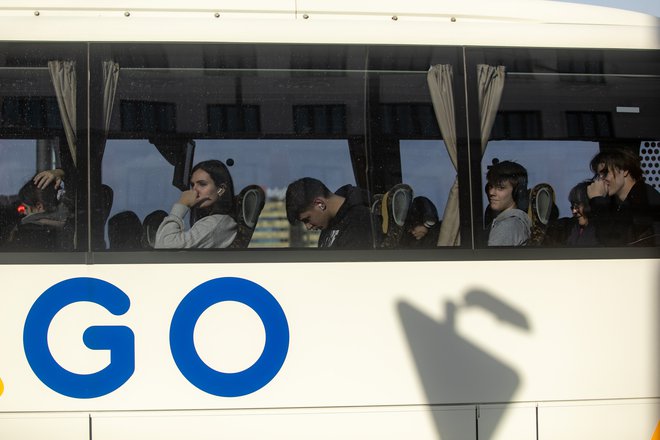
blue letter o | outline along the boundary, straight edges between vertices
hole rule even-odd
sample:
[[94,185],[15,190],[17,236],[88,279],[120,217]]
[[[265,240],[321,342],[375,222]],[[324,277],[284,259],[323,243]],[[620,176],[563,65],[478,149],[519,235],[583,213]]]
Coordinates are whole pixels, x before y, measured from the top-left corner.
[[[170,329],[170,346],[175,363],[186,379],[199,389],[213,395],[227,397],[234,397],[246,395],[258,390],[271,381],[281,369],[288,351],[289,339],[289,330],[285,314],[277,300],[265,289],[258,284],[242,278],[228,277],[210,280],[193,289],[180,303],[174,314]],[[211,306],[222,301],[233,301],[241,303],[253,309],[263,322],[266,338],[264,350],[258,360],[250,367],[242,371],[234,373],[225,373],[214,370],[204,363],[196,351],[193,338],[195,326],[200,316]]]

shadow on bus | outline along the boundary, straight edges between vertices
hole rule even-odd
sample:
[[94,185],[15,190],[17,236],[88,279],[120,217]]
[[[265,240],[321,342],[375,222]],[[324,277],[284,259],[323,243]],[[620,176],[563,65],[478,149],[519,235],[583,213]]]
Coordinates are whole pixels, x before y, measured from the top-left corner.
[[[459,311],[466,308],[478,307],[492,314],[500,321],[505,322],[526,331],[530,331],[530,326],[525,316],[514,308],[488,293],[480,290],[472,290],[465,295],[463,304],[459,304],[449,301],[445,303],[445,321],[434,319],[407,302],[399,302],[397,307],[429,404],[434,405],[432,413],[440,439],[470,438],[489,439],[506,411],[506,402],[510,402],[520,383],[520,378],[512,366],[495,357],[456,332],[455,320]],[[489,423],[478,424],[477,415],[466,424],[465,419],[458,421],[453,410],[443,410],[452,406],[464,406],[466,410],[476,414],[476,404],[495,403],[489,410]]]

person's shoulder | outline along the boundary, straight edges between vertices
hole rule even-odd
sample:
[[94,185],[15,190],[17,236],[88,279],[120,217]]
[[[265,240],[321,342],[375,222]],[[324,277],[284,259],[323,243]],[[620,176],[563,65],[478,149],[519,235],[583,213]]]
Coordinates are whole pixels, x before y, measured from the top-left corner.
[[649,183],[644,183],[644,186],[648,203],[655,206],[660,204],[660,194],[653,186],[648,184]]
[[505,222],[510,223],[515,223],[522,222],[528,227],[532,224],[526,212],[516,208],[511,208],[513,209],[508,209],[502,212],[496,217],[495,221],[499,223]]

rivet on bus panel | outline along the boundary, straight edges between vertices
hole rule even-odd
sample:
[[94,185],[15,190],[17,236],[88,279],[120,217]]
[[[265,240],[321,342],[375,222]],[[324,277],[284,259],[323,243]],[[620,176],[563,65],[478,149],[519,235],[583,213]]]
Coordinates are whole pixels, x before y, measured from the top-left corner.
[[307,14],[303,14],[303,19],[308,19],[309,17],[309,15]]
[[220,13],[219,12],[215,12],[214,15],[215,18],[219,18],[220,17]]
[[456,22],[457,21],[455,17],[451,17],[451,22]]
[[390,18],[394,21],[397,21],[398,20],[398,16],[393,16]]
[[41,15],[40,14],[40,12],[38,11],[34,11],[34,15],[37,16]]
[[125,17],[129,17],[131,15],[129,11],[125,11],[127,12],[124,12]]

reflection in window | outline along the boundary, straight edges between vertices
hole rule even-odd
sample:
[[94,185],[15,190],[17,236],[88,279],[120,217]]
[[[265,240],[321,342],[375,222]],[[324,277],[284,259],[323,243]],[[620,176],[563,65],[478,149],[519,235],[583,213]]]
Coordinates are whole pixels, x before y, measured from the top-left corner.
[[3,128],[59,129],[63,128],[59,112],[57,100],[55,97],[39,97],[9,96],[2,100],[1,118],[0,123]]
[[542,138],[541,125],[541,114],[537,111],[499,111],[496,116],[494,124],[491,133],[491,139],[537,139]]
[[335,134],[339,135],[346,133],[346,105],[334,104],[336,105],[297,105],[293,106],[294,129],[296,133]]
[[256,105],[239,105],[215,104],[207,106],[208,118],[208,131],[212,133],[227,132],[258,134],[261,130],[260,115],[260,108]]
[[122,130],[129,132],[176,132],[176,107],[175,103],[142,101],[134,101],[122,100],[120,105]]
[[432,105],[430,104],[381,104],[379,107],[379,118],[381,133],[389,135],[399,135],[413,137],[421,136],[428,137],[440,137],[440,133],[438,127]]
[[613,133],[611,117],[611,114],[607,112],[566,112],[566,120],[568,135],[569,137],[580,138],[612,137]]

